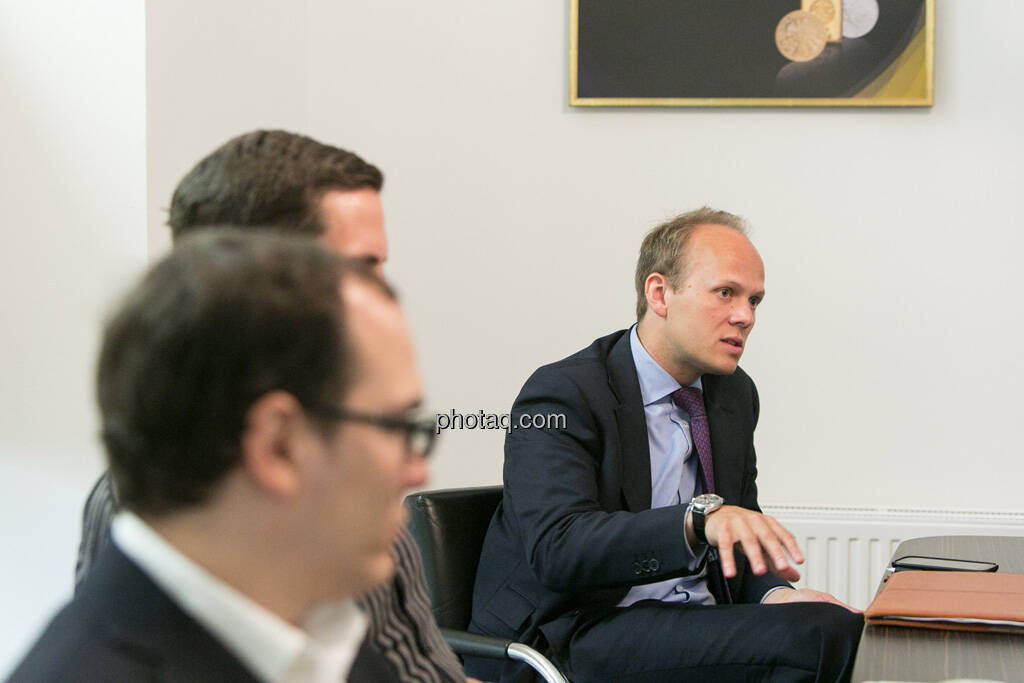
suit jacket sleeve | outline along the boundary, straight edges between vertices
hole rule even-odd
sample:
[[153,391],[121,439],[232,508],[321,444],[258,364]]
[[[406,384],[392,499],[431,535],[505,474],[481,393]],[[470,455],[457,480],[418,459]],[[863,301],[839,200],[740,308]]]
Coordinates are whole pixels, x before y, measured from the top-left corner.
[[[527,561],[536,577],[548,590],[577,593],[588,590],[645,583],[698,571],[700,566],[686,547],[684,537],[685,505],[629,512],[624,509],[622,486],[622,449],[618,442],[614,403],[592,400],[596,387],[580,386],[581,377],[563,365],[540,368],[527,382],[512,409],[513,428],[505,440],[505,502],[519,526]],[[551,415],[564,416],[564,425],[521,428],[523,416],[529,416],[535,426]]]

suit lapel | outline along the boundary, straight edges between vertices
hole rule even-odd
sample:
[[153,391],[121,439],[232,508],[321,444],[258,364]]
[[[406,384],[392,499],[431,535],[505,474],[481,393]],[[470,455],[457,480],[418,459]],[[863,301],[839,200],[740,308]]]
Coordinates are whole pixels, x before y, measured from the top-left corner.
[[648,434],[639,382],[630,346],[630,335],[627,330],[613,345],[608,355],[607,365],[610,385],[619,402],[614,410],[618,431],[622,489],[629,511],[638,512],[651,509],[651,476]]
[[172,682],[215,680],[227,683],[258,683],[256,677],[209,632],[184,612],[133,562],[112,543],[108,543],[101,552],[96,564],[82,588],[94,610],[108,628],[109,639],[120,649],[131,653],[138,664],[152,669],[157,680]]

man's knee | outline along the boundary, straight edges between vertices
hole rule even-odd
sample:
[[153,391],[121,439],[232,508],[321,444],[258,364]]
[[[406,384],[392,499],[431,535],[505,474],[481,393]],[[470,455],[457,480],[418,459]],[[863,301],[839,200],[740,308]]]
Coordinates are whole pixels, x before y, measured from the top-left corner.
[[864,624],[862,614],[853,612],[838,605],[827,603],[806,603],[811,613],[808,618],[821,625],[828,637],[846,642],[851,642],[855,646],[859,641]]
[[793,640],[802,643],[803,653],[816,657],[819,680],[828,681],[843,681],[849,679],[863,627],[863,618],[861,614],[853,612],[841,606],[828,603],[799,603],[789,605],[795,608],[789,616],[798,632]]

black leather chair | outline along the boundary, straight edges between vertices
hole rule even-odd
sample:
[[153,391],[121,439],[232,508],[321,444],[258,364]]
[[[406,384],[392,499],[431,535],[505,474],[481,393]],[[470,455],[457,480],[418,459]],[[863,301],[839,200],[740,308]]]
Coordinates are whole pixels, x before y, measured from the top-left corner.
[[423,559],[425,577],[432,604],[433,615],[445,639],[459,656],[517,660],[529,664],[547,683],[569,683],[549,660],[535,650],[523,644],[508,640],[477,635],[466,631],[470,620],[473,586],[484,539],[491,518],[502,496],[502,486],[492,486],[419,492],[404,499],[410,514],[410,530],[420,549]]

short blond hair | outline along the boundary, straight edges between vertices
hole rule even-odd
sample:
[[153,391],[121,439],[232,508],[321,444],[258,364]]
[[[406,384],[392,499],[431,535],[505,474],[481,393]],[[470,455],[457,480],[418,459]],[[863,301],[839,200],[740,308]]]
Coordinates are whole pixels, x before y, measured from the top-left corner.
[[642,319],[647,309],[645,290],[645,281],[651,273],[660,273],[666,277],[673,288],[677,289],[685,279],[688,262],[686,251],[687,245],[696,227],[706,224],[725,225],[747,236],[747,223],[740,217],[734,214],[706,206],[680,215],[654,228],[647,233],[641,245],[635,273],[635,284],[637,296],[636,311],[638,321]]

